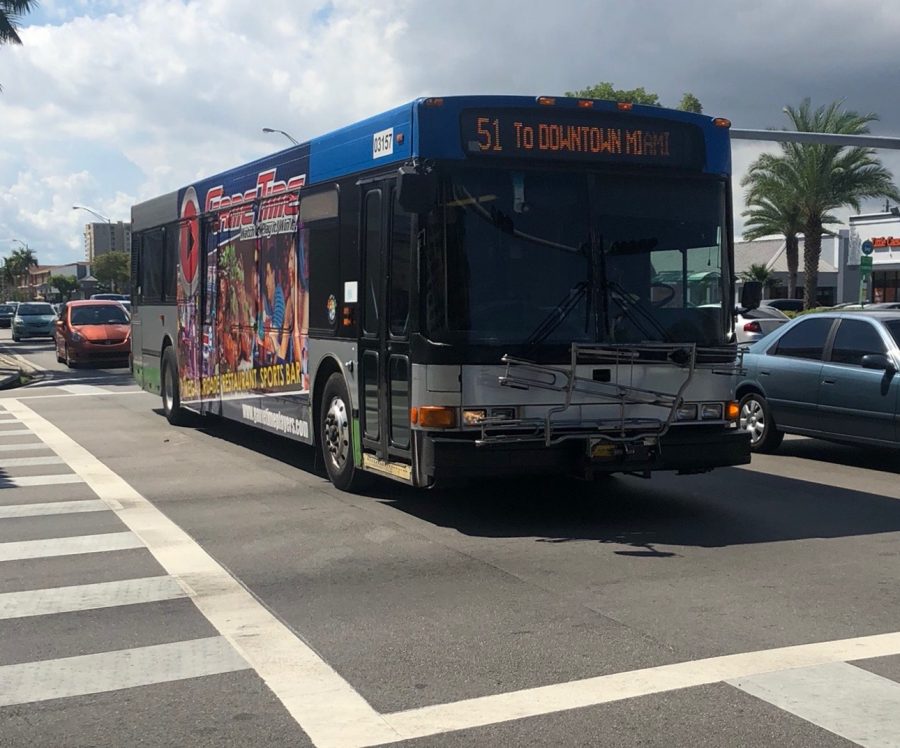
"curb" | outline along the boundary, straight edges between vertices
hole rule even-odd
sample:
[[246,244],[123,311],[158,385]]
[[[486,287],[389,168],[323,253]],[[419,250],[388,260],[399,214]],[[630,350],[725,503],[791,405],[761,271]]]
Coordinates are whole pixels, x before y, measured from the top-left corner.
[[11,371],[7,370],[6,372],[0,371],[0,390],[13,389],[26,383],[22,380],[26,377],[24,371],[20,370]]

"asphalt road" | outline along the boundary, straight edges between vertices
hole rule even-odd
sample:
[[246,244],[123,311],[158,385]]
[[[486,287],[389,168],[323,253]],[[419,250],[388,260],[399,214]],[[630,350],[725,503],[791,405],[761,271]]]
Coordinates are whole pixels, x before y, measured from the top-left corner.
[[11,345],[2,330],[0,344],[48,370],[33,384],[0,396],[0,746],[177,745],[642,746],[899,746],[900,732],[900,469],[895,454],[789,438],[778,455],[755,458],[751,466],[689,477],[615,478],[593,486],[557,481],[488,482],[454,490],[418,492],[384,482],[364,496],[337,492],[323,477],[309,448],[222,422],[198,420],[188,428],[170,428],[155,397],[139,392],[123,369],[67,369],[56,363],[49,340]]

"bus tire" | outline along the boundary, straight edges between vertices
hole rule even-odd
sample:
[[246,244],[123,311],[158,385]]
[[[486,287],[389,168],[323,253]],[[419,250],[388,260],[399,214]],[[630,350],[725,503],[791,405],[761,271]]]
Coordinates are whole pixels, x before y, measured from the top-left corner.
[[186,413],[180,404],[180,390],[176,355],[171,345],[165,349],[162,359],[160,389],[164,413],[169,423],[173,425],[183,425],[186,421]]
[[358,491],[365,482],[365,475],[355,461],[353,445],[351,403],[348,390],[343,376],[337,372],[332,374],[326,382],[323,392],[319,417],[318,431],[320,448],[328,477],[336,488],[347,491]]

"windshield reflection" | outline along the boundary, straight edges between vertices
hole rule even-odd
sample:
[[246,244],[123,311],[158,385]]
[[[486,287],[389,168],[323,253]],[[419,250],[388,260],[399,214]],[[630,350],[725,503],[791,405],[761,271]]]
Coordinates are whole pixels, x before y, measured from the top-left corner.
[[499,169],[459,169],[444,180],[439,208],[430,215],[426,233],[423,316],[427,335],[436,340],[508,344],[669,341],[714,345],[726,342],[731,323],[722,300],[727,297],[723,232],[725,189],[722,181],[674,179],[655,175],[641,177],[550,171],[511,171]]

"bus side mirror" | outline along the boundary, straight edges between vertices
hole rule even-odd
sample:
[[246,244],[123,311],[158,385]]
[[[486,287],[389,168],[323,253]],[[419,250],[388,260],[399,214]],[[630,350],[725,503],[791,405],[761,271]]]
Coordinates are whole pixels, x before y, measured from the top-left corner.
[[745,281],[742,288],[740,306],[746,310],[751,310],[759,307],[762,299],[762,283],[759,281]]
[[434,172],[430,170],[423,173],[413,167],[405,166],[400,168],[398,191],[398,200],[401,207],[406,211],[412,213],[425,213],[431,210],[435,203],[437,192],[437,178]]

